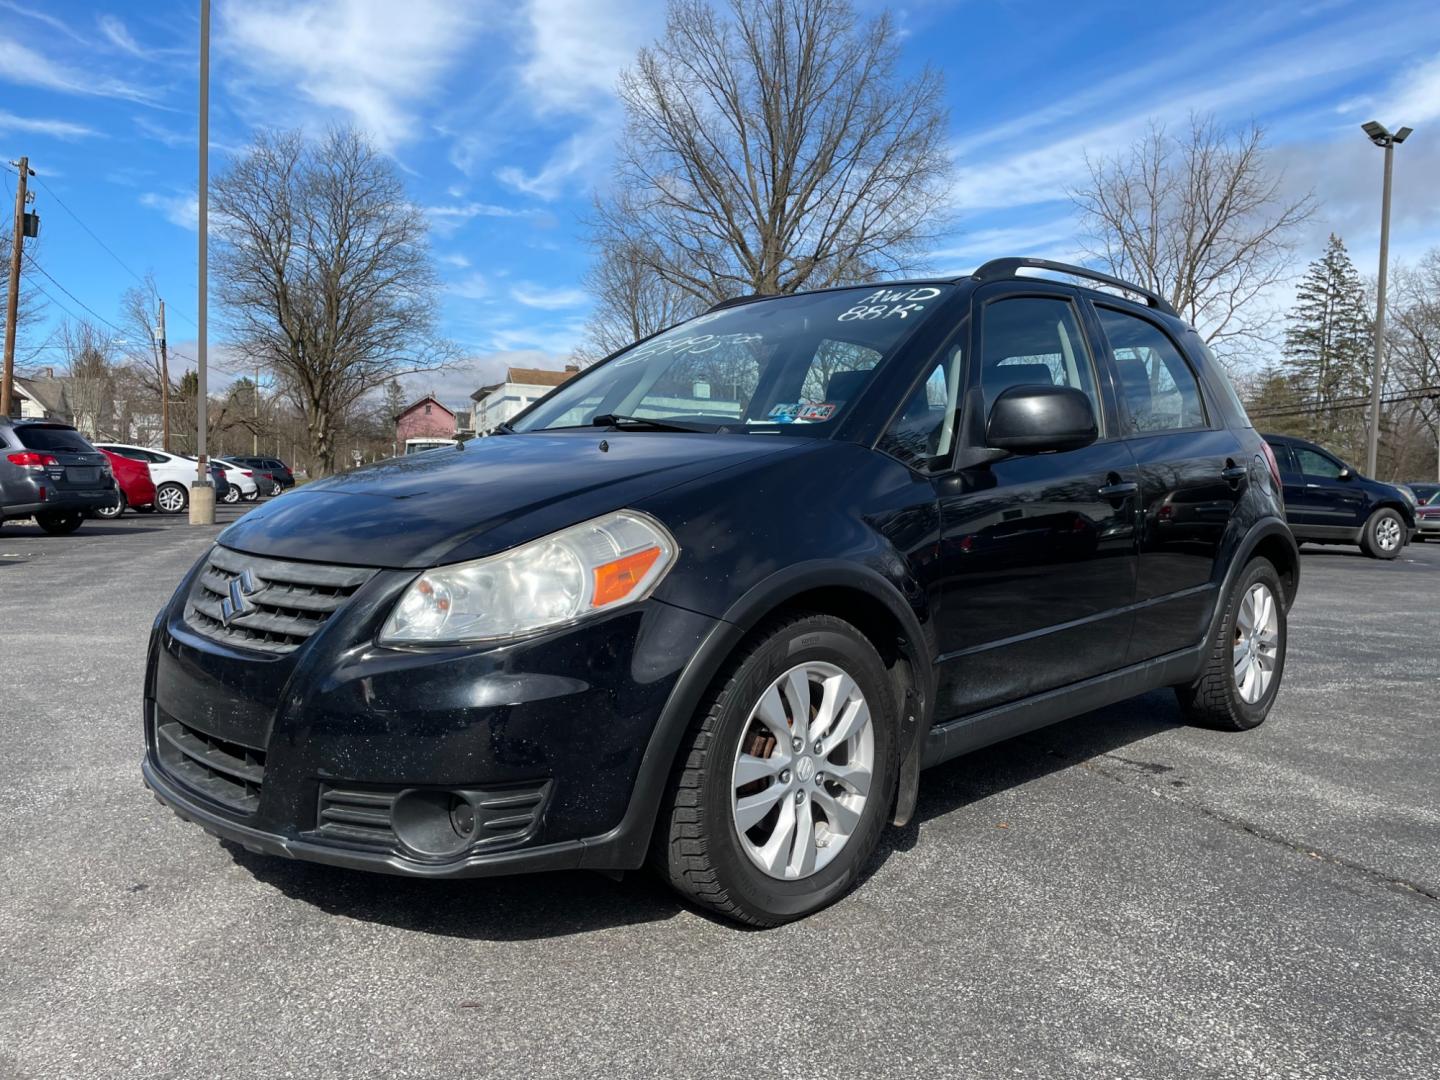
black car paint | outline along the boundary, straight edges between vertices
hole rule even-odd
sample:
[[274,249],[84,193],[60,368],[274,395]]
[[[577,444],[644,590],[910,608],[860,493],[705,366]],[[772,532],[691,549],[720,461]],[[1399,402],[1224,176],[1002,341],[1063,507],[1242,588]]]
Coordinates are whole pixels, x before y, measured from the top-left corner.
[[[984,450],[970,404],[953,461],[926,475],[872,448],[889,421],[944,347],[978,341],[977,305],[1000,295],[1065,295],[1079,306],[1098,361],[1105,347],[1088,290],[1026,280],[961,287],[879,371],[832,438],[586,430],[493,436],[459,448],[377,464],[302,489],[243,518],[220,536],[221,545],[257,555],[381,568],[309,643],[286,657],[259,657],[196,635],[183,619],[193,571],[155,622],[146,677],[147,783],[180,814],[261,851],[428,877],[564,867],[631,868],[642,862],[662,792],[693,714],[743,637],[787,605],[832,611],[868,631],[893,667],[905,749],[898,820],[912,812],[919,768],[998,739],[1157,687],[1194,678],[1227,581],[1256,550],[1275,560],[1293,601],[1299,561],[1255,433],[1199,357],[1193,333],[1177,320],[1106,296],[1103,302],[1159,320],[1195,363],[1210,420],[1205,430],[1123,438],[1108,364],[1101,360],[1102,439],[1078,451],[1026,457]],[[422,567],[480,557],[623,506],[660,519],[679,541],[679,561],[648,600],[601,618],[497,646],[383,648],[374,642],[389,609]],[[318,786],[325,779],[423,787],[553,779],[555,789],[541,829],[520,848],[434,863],[397,850],[378,852],[319,842],[313,834]],[[171,778],[155,760],[155,710],[269,754],[259,812],[249,819],[229,812]]]
[[[1268,434],[1264,436],[1275,452],[1283,480],[1287,520],[1297,540],[1318,543],[1358,543],[1367,522],[1378,509],[1387,508],[1396,511],[1411,532],[1417,527],[1414,506],[1397,487],[1362,475],[1322,446],[1299,437]],[[1340,478],[1305,474],[1300,471],[1299,459],[1288,451],[1303,448],[1319,454],[1345,470]]]

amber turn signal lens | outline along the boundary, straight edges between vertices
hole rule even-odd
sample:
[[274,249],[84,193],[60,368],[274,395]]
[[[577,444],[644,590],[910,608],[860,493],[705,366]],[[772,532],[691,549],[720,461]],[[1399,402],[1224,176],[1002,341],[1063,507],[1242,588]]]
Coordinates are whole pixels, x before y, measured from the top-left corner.
[[601,607],[622,600],[635,588],[662,553],[662,549],[656,545],[595,568],[593,572],[595,582],[592,607]]

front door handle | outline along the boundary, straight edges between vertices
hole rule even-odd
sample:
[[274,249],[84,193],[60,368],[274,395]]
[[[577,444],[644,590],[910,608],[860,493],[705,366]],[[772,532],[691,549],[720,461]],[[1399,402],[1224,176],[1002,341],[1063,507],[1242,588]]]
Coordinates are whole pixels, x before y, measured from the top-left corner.
[[1243,466],[1230,464],[1221,471],[1221,477],[1228,482],[1234,484],[1245,478],[1247,474],[1247,469]]
[[1098,494],[1103,498],[1109,500],[1119,500],[1137,494],[1139,490],[1138,482],[1130,481],[1108,483],[1098,488]]

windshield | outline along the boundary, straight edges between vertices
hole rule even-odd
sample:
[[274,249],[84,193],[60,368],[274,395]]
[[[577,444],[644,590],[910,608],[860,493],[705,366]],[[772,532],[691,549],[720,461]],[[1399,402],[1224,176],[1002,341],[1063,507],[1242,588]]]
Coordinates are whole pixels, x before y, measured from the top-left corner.
[[1425,501],[1424,505],[1431,506],[1440,507],[1440,490],[1438,490]]
[[831,291],[747,303],[703,315],[656,336],[569,380],[511,425],[516,432],[589,425],[598,418],[665,421],[677,427],[693,422],[698,430],[769,430],[824,435],[861,393],[875,371],[954,290],[948,285],[908,285]]

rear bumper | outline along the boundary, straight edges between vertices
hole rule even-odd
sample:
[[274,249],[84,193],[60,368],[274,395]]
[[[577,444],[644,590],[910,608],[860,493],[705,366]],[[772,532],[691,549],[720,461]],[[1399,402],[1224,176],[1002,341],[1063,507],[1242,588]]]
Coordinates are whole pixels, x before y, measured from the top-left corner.
[[114,505],[117,494],[114,490],[91,490],[77,492],[48,486],[44,499],[38,498],[38,492],[30,494],[30,501],[5,504],[0,514],[5,518],[21,518],[49,512],[78,510],[83,511],[103,508]]

